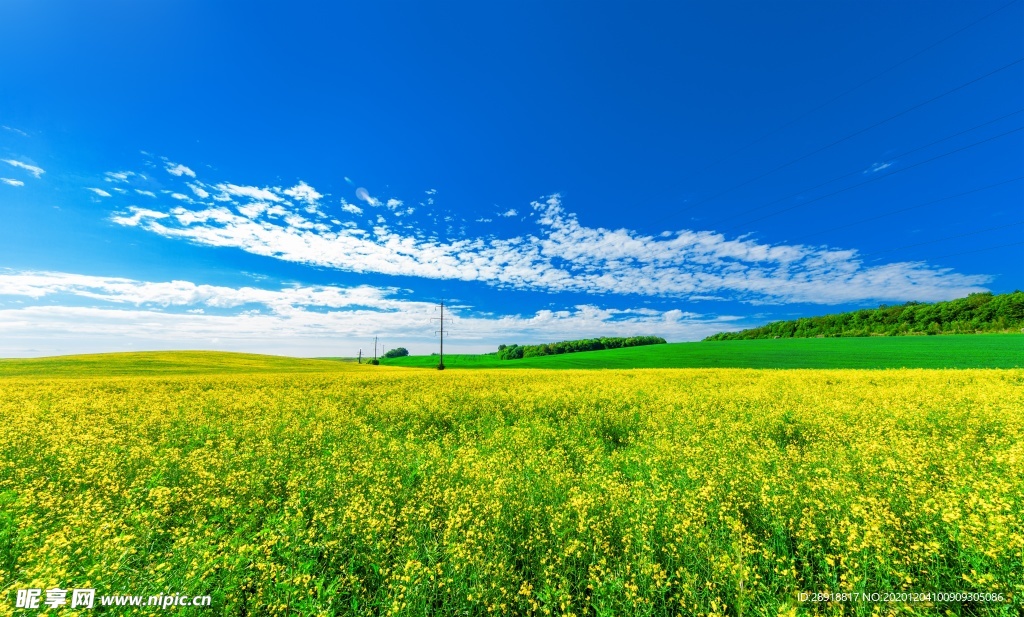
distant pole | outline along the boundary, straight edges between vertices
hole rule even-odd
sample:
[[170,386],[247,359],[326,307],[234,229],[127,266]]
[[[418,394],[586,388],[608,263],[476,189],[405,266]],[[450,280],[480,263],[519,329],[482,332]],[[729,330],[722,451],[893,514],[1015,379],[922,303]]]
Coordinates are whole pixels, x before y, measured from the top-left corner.
[[362,351],[363,350],[359,349],[358,359],[358,363],[361,364],[361,359]]
[[443,342],[445,330],[444,303],[442,300],[440,303],[440,318],[435,318],[431,319],[439,321],[439,329],[435,333],[440,335],[440,361],[438,367],[437,365],[438,370],[444,370],[443,355]]
[[374,350],[374,360],[378,359],[377,358],[377,338],[375,335]]

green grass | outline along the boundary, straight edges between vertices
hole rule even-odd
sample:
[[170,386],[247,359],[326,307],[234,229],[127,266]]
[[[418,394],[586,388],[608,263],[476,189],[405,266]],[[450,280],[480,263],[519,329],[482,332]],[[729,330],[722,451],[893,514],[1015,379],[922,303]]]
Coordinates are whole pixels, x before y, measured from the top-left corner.
[[243,374],[283,372],[317,372],[346,370],[349,365],[346,359],[304,359],[278,356],[206,351],[172,351],[168,352],[137,352],[79,355],[24,359],[0,359],[0,377],[89,377],[114,376],[229,374]]
[[[520,368],[567,369],[699,368],[1024,368],[1024,336],[1017,334],[980,335],[719,341],[658,345],[501,361],[494,354],[445,354],[445,364],[448,369]],[[351,358],[328,358],[308,359],[263,355],[201,351],[170,351],[79,355],[26,359],[0,359],[0,377],[75,377],[327,372],[354,370],[356,366]],[[437,368],[438,356],[410,356],[380,361],[383,366],[398,367]],[[376,370],[365,362],[359,370]]]
[[[1016,334],[928,336],[720,341],[658,345],[501,361],[494,354],[478,355],[445,354],[445,367],[451,369],[496,368],[593,369],[654,368],[871,368],[1024,368],[1024,336]],[[382,360],[383,365],[428,368],[436,368],[438,356],[410,356],[402,358]]]

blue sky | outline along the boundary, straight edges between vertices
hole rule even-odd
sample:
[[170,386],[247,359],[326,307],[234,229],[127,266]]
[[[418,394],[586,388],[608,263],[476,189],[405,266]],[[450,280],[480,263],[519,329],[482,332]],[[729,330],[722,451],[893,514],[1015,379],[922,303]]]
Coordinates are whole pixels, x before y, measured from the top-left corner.
[[526,343],[601,335],[657,334],[676,342],[776,320],[909,301],[931,301],[1024,288],[1024,2],[374,3],[344,7],[333,3],[63,2],[15,0],[0,10],[0,357],[143,349],[206,348],[313,356],[371,353],[373,336],[422,354],[435,348],[433,303],[446,298],[454,321],[448,349],[490,352],[498,343]]

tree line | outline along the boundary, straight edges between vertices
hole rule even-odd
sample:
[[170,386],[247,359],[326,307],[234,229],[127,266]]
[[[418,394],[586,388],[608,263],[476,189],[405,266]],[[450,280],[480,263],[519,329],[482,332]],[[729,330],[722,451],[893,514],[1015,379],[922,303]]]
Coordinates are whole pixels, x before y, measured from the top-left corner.
[[665,344],[667,340],[656,336],[636,336],[632,337],[606,337],[565,341],[553,343],[536,345],[498,345],[498,359],[506,360],[589,351],[658,344]]
[[709,337],[704,340],[733,340],[822,337],[843,337],[956,334],[1017,331],[1024,327],[1024,293],[1018,290],[1008,294],[977,293],[951,301],[932,303],[909,302],[905,304],[893,306],[882,305],[875,309],[866,309],[844,313],[774,322],[761,327],[735,332],[724,332]]

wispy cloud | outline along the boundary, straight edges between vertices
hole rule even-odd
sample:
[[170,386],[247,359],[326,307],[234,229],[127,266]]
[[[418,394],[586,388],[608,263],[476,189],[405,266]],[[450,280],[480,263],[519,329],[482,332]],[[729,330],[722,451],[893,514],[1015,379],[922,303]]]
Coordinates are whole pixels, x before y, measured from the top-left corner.
[[502,213],[498,214],[498,216],[503,217],[513,217],[518,215],[518,213],[516,209],[510,209]]
[[181,164],[175,164],[167,161],[165,167],[167,172],[174,176],[180,177],[185,176],[193,178],[197,177],[193,170],[186,166]]
[[358,187],[355,192],[356,196],[359,200],[363,201],[372,206],[379,206],[380,202],[376,198],[372,197],[366,189],[362,187]]
[[[185,281],[153,282],[55,272],[0,272],[0,295],[40,300],[46,298],[46,304],[0,310],[0,355],[23,355],[24,349],[58,345],[57,354],[90,349],[121,350],[131,343],[147,348],[216,348],[302,355],[338,355],[340,347],[352,355],[369,332],[379,333],[415,352],[426,353],[433,349],[433,303],[401,298],[397,289],[371,287],[296,286],[271,289],[201,285]],[[450,342],[455,350],[490,351],[500,342],[524,343],[603,335],[658,334],[672,340],[695,340],[720,330],[737,328],[733,317],[699,315],[678,310],[612,309],[580,305],[557,310],[542,310],[529,315],[475,314],[470,307],[452,307],[453,327],[459,334]],[[83,300],[95,302],[93,306],[81,306]],[[79,342],[83,348],[67,348]]]
[[391,228],[378,219],[369,230],[347,223],[333,226],[309,220],[286,207],[275,210],[259,199],[270,197],[260,191],[233,191],[228,197],[243,196],[256,200],[245,204],[229,200],[223,205],[195,209],[173,208],[156,216],[133,207],[112,217],[118,224],[141,227],[157,234],[213,246],[230,246],[283,260],[352,271],[486,282],[492,285],[521,289],[679,297],[716,296],[753,302],[802,302],[832,304],[877,300],[944,300],[984,290],[990,276],[965,275],[917,261],[866,266],[856,250],[804,245],[772,245],[749,239],[732,239],[711,231],[682,230],[651,237],[624,229],[612,230],[582,226],[575,215],[565,211],[558,195],[530,204],[536,216],[538,234],[507,238],[487,237],[442,241]]
[[5,125],[0,125],[0,128],[14,133],[19,135],[23,137],[29,137],[29,134],[19,129]]
[[894,163],[890,161],[891,162],[876,163],[872,164],[868,169],[864,170],[863,174],[875,173],[881,171],[890,167]]
[[197,184],[193,183],[187,183],[187,185],[193,192],[197,197],[201,199],[205,199],[209,198],[210,194],[201,186]]
[[[509,237],[471,236],[449,215],[426,214],[413,219],[397,197],[379,201],[360,186],[356,194],[369,205],[388,205],[363,222],[344,218],[364,215],[363,209],[342,199],[334,212],[323,211],[322,194],[304,181],[288,189],[221,182],[211,184],[191,177],[182,179],[182,192],[167,191],[182,204],[145,208],[126,204],[110,218],[115,223],[206,246],[231,247],[285,261],[356,272],[482,282],[497,287],[552,292],[574,292],[680,298],[718,298],[756,303],[805,303],[836,304],[872,301],[938,301],[986,290],[990,276],[963,274],[920,261],[866,264],[856,249],[815,245],[763,243],[747,236],[731,237],[709,230],[667,230],[651,236],[631,230],[588,227],[564,207],[558,194],[530,203],[534,232]],[[519,216],[519,210],[509,209],[504,215]],[[185,195],[189,188],[199,201]]]
[[132,215],[116,222],[129,226],[139,225],[144,220],[158,220],[162,218],[167,218],[169,215],[159,211],[143,208],[131,207]]
[[236,185],[229,183],[221,183],[214,186],[214,188],[221,193],[213,198],[218,201],[231,201],[231,197],[241,197],[264,201],[275,202],[279,202],[283,199],[269,188],[262,188],[251,186]]
[[150,197],[154,198],[157,196],[154,192],[147,190],[138,189],[134,189],[136,193]]
[[137,175],[135,172],[127,171],[123,171],[119,172],[105,172],[105,181],[115,183],[124,183],[128,182],[130,178]]
[[39,179],[46,171],[40,167],[12,159],[3,159],[4,162],[14,167],[22,169],[30,173],[34,178]]
[[305,202],[308,207],[315,208],[317,204],[324,197],[317,190],[304,182],[300,180],[298,184],[289,189],[283,190],[284,194],[297,201]]
[[112,196],[111,193],[99,188],[91,187],[87,187],[87,191],[88,190],[94,193],[99,196],[108,198]]
[[24,186],[24,182],[20,180],[0,177],[0,182],[13,186],[18,187]]

